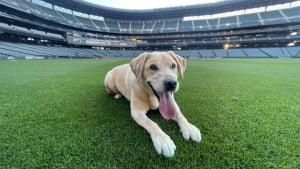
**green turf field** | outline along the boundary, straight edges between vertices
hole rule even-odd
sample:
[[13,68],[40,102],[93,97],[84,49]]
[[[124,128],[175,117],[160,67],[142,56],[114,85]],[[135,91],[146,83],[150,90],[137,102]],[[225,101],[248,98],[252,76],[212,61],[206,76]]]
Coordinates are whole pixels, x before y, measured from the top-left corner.
[[148,114],[173,140],[177,147],[174,157],[169,159],[157,155],[150,138],[146,131],[137,125],[130,116],[130,108],[128,103],[125,99],[117,100],[107,94],[103,85],[103,80],[106,72],[112,67],[130,60],[62,60],[0,61],[0,168],[82,168],[86,169],[99,168],[202,168],[213,169],[246,168],[253,169],[280,168],[293,169],[300,168],[300,60],[292,59],[232,59],[210,60],[189,60],[187,69],[179,91],[176,96],[177,101],[186,117],[201,130],[203,139],[201,143],[188,142],[184,140],[175,122],[163,120],[155,110]]

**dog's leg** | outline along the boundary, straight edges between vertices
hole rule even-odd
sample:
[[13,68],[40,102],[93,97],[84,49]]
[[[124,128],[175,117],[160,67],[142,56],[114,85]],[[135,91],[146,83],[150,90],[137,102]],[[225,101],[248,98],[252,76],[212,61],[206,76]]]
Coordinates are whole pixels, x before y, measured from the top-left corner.
[[141,126],[147,130],[150,135],[155,148],[158,154],[162,154],[166,157],[170,157],[174,155],[176,148],[175,144],[174,143],[168,135],[162,131],[158,125],[146,116],[146,112],[149,110],[149,106],[147,104],[143,103],[139,100],[139,102],[135,99],[131,100],[131,114],[134,120]]
[[172,119],[175,120],[177,122],[180,128],[180,132],[181,131],[184,138],[184,139],[189,140],[189,139],[193,140],[197,142],[200,142],[201,140],[201,135],[200,131],[197,127],[190,123],[188,121],[184,116],[181,111],[176,102],[176,109],[177,109],[175,117]]

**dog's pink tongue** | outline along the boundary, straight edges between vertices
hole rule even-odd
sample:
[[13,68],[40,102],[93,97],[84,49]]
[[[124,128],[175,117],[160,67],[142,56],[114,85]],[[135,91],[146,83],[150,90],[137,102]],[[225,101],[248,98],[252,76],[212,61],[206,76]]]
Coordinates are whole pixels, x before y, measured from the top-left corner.
[[159,110],[161,114],[163,117],[164,118],[168,120],[169,119],[173,119],[176,114],[176,108],[175,103],[176,105],[173,95],[172,96],[171,92],[166,92],[164,93],[158,93],[159,97]]

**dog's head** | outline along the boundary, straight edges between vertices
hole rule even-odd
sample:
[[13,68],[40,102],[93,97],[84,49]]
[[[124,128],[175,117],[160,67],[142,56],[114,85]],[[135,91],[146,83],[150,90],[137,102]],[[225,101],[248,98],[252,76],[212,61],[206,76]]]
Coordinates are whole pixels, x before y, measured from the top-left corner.
[[171,52],[163,52],[145,53],[147,52],[141,54],[137,57],[133,59],[130,65],[132,70],[136,77],[138,81],[150,83],[155,91],[161,93],[170,91],[175,93],[179,87],[177,79],[179,73],[182,77],[186,67],[186,63],[185,59],[181,57],[170,51]]
[[[152,89],[153,93],[157,96],[160,102],[160,112],[165,111],[170,112],[176,110],[161,110],[164,109],[175,109],[174,103],[173,92],[175,92],[179,89],[178,76],[179,73],[182,77],[186,67],[186,63],[185,59],[179,56],[172,52],[155,52],[153,53],[144,53],[133,59],[130,65],[132,70],[136,77],[138,81],[144,85],[148,85]],[[170,115],[166,115],[169,113],[166,113],[164,117],[167,118],[171,118],[174,114]]]

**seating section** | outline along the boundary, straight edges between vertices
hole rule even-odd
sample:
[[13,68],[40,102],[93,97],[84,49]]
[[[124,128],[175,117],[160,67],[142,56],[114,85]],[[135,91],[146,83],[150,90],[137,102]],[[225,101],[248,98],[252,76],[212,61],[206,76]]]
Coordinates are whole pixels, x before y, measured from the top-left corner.
[[247,56],[242,49],[231,49],[229,50],[228,51],[228,55],[231,57],[247,57]]
[[269,56],[284,57],[291,57],[291,53],[285,48],[275,48],[271,47],[273,48],[260,48],[261,50]]
[[214,50],[199,50],[200,56],[200,57],[207,58],[211,58],[216,57],[213,51]]
[[300,57],[300,49],[299,51],[300,47],[289,47],[287,48],[286,48],[291,55],[292,56],[296,57]]
[[182,22],[179,22],[179,24],[178,31],[181,32],[186,32],[193,31],[194,27],[193,26],[193,21],[186,21]]
[[11,32],[12,31],[17,33],[18,34],[28,35],[32,37],[44,37],[48,39],[59,41],[63,41],[66,39],[60,34],[59,34],[47,32],[42,31],[34,29],[28,29],[24,27],[13,25],[9,25],[5,23],[0,22],[0,29],[5,30],[9,32]]
[[261,24],[259,18],[257,14],[255,13],[256,14],[252,14],[240,15],[239,17],[240,27],[247,27],[259,25]]
[[[0,42],[0,55],[2,58],[6,58],[11,57],[16,59],[35,58],[97,58],[108,57],[112,57],[114,53],[112,53],[105,51],[93,49],[76,48],[58,47],[50,47],[38,45],[30,45],[28,44],[16,43]],[[116,54],[117,57],[120,54]]]
[[[146,51],[138,50],[102,50],[94,49],[78,48],[56,47],[50,47],[38,45],[33,45],[18,43],[0,42],[0,59],[6,59],[10,58],[17,59],[24,59],[47,58],[91,58],[120,57],[131,58],[137,56]],[[277,48],[271,47],[273,48],[252,48],[230,49],[222,49],[190,50],[177,50],[173,52],[184,57],[197,58],[262,58],[288,58],[292,57],[296,58],[300,58],[300,47],[287,47]]]
[[296,8],[285,9],[281,11],[283,12],[290,22],[300,22],[300,14],[299,16],[300,7],[296,7]]
[[283,23],[287,23],[287,21],[282,15],[280,12],[281,11],[270,11],[268,12],[264,12],[260,13],[261,18],[262,17],[264,25],[277,24]]
[[186,21],[182,21],[182,19],[168,20],[149,20],[145,21],[115,20],[110,19],[98,20],[92,19],[88,17],[82,17],[69,13],[59,11],[35,4],[30,1],[18,0],[12,0],[8,1],[4,0],[0,0],[0,4],[28,13],[35,15],[64,24],[87,29],[90,30],[99,30],[107,32],[120,33],[157,33],[180,32],[197,31],[218,30],[229,29],[239,27],[244,27],[288,23],[300,21],[300,7],[296,7],[288,9],[254,13],[255,14],[248,14],[235,16],[223,17],[215,19],[206,19]]
[[219,29],[223,29],[236,28],[237,26],[237,22],[238,24],[237,20],[237,16],[234,16],[230,17],[220,18],[219,25]]
[[152,32],[155,33],[160,33],[162,30],[162,28],[164,24],[164,22],[156,22],[154,25]]
[[244,48],[246,49],[243,49],[246,55],[248,56],[260,58],[258,57],[270,57],[270,56],[266,54],[266,53],[262,51],[258,48],[248,48],[250,49]]

